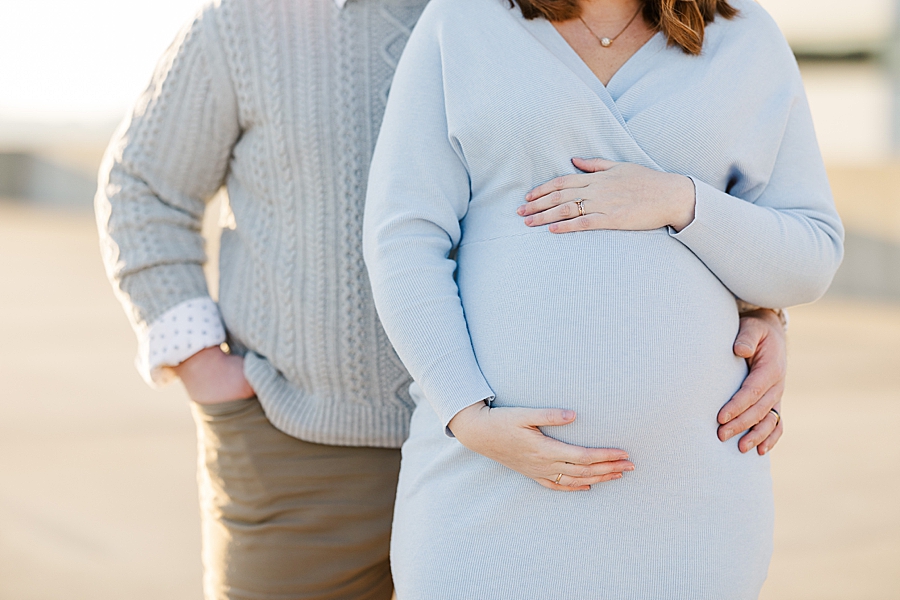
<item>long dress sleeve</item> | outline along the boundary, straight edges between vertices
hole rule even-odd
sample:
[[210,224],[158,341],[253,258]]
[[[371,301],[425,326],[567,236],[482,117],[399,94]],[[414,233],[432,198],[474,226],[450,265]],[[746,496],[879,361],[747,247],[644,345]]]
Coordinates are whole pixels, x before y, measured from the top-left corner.
[[778,308],[815,301],[826,291],[842,259],[843,253],[843,227],[835,209],[824,166],[818,148],[808,104],[801,88],[795,97],[769,181],[757,198],[751,201],[730,195],[694,177],[696,196],[695,220],[673,236],[694,252],[719,279],[741,300],[763,307]]
[[461,238],[460,221],[467,211],[470,194],[468,173],[458,148],[449,136],[444,100],[441,58],[436,40],[425,36],[421,23],[409,41],[394,78],[389,101],[370,171],[364,223],[364,252],[378,314],[395,349],[445,426],[461,409],[494,396],[477,363],[454,276],[456,262],[449,256]]
[[184,301],[209,296],[202,266],[207,261],[200,229],[206,204],[224,183],[233,147],[240,133],[237,104],[215,26],[213,13],[202,13],[181,32],[159,62],[151,82],[111,141],[101,168],[95,206],[103,259],[109,276],[140,338],[158,317]]

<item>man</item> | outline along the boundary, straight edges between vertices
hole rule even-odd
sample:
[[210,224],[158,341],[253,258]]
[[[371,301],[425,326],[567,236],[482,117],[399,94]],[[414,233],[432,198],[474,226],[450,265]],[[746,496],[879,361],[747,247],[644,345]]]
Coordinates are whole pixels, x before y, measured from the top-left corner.
[[[389,598],[392,589],[388,559],[390,524],[400,454],[412,407],[408,392],[409,377],[379,326],[365,274],[360,241],[367,169],[396,61],[427,0],[333,0],[218,0],[205,8],[165,53],[149,86],[113,140],[102,168],[96,210],[108,273],[139,337],[138,366],[147,379],[160,384],[180,377],[192,399],[201,452],[200,476],[206,598]],[[754,364],[746,386],[720,413],[720,439],[756,426],[740,441],[742,450],[768,451],[782,431],[774,412],[783,385],[784,343],[780,321],[770,310],[745,316],[736,349]],[[234,224],[222,232],[218,305],[211,300],[201,268],[206,259],[199,230],[206,202],[224,184],[227,188]],[[548,411],[535,411],[534,425],[545,425]],[[227,339],[230,353],[219,347]]]

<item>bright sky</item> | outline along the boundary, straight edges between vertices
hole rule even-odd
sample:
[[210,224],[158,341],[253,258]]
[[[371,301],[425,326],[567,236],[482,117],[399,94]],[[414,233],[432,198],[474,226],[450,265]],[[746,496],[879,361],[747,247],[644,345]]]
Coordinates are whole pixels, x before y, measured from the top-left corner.
[[[0,121],[82,122],[118,120],[148,81],[156,61],[180,28],[198,8],[203,0],[0,0]],[[815,38],[838,40],[857,37],[883,36],[892,26],[894,0],[765,0],[761,0],[781,24],[787,35],[800,40]]]
[[157,60],[185,22],[196,12],[203,0],[0,0],[0,120],[81,121],[119,119],[147,83]]

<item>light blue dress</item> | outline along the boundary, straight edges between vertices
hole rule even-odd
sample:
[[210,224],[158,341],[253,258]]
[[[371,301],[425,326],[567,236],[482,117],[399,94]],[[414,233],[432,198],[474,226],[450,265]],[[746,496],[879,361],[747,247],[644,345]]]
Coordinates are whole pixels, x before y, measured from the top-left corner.
[[[747,367],[730,350],[739,326],[734,296],[773,308],[812,301],[825,291],[841,259],[843,231],[833,205],[797,69],[786,43],[763,9],[751,1],[735,2],[742,16],[709,25],[703,56],[690,58],[657,34],[604,87],[547,21],[527,21],[499,0],[434,0],[425,11],[399,64],[370,175],[364,246],[376,303],[387,333],[416,381],[411,391],[417,403],[403,457],[392,544],[392,561],[399,600],[500,599],[728,600],[758,597],[772,550],[773,504],[768,457],[739,453],[736,439],[721,444],[716,437],[716,412],[741,385]],[[574,172],[570,157],[605,157],[692,176],[697,188],[696,220],[682,231],[597,231],[560,235],[526,227],[516,212],[527,191],[557,175]],[[570,408],[578,412],[576,423],[544,432],[567,443],[626,449],[637,470],[585,493],[558,493],[467,449],[446,432],[446,424],[460,409],[486,398],[495,406]]]

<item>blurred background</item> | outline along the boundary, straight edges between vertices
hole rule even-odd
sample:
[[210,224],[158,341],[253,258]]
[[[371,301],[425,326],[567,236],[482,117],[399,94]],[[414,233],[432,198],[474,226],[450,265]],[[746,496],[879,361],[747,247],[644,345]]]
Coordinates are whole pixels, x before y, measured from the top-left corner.
[[[135,340],[102,272],[91,208],[97,169],[108,138],[148,80],[157,58],[201,3],[197,0],[0,0],[0,341],[0,600],[200,599],[201,595],[194,433],[186,396],[179,385],[151,391],[132,368]],[[847,227],[846,258],[830,292],[821,302],[791,310],[789,383],[784,403],[786,435],[773,454],[777,507],[775,551],[764,600],[900,599],[900,450],[896,430],[900,412],[900,0],[760,0],[780,24],[800,63],[838,207]],[[215,256],[217,207],[213,203],[205,227]]]

